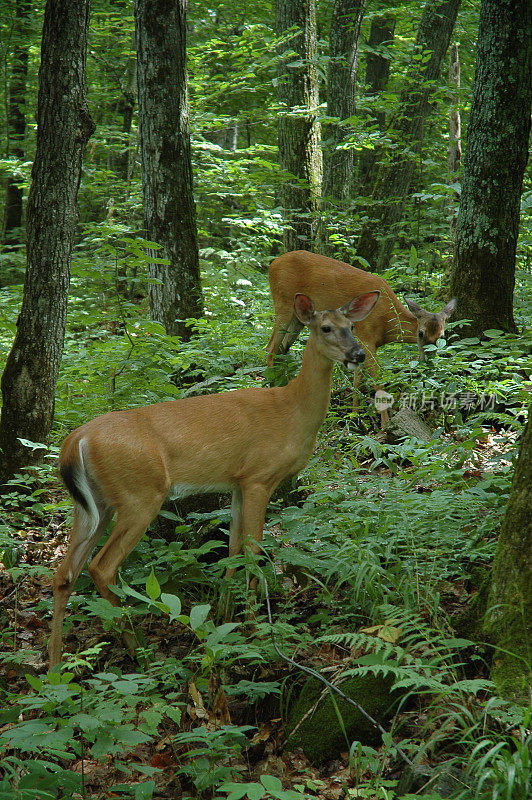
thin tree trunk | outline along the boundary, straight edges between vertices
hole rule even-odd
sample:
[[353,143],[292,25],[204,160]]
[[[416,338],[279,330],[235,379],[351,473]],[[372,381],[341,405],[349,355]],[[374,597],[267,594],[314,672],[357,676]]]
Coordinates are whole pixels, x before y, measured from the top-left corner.
[[447,168],[450,173],[455,173],[460,169],[462,152],[461,149],[461,129],[460,108],[459,104],[460,100],[459,92],[460,86],[460,64],[458,50],[458,46],[455,42],[450,48],[449,69],[449,83],[456,90],[453,93],[453,101],[449,113],[449,140],[447,164]]
[[279,98],[282,108],[278,118],[279,160],[283,176],[279,189],[279,195],[285,218],[283,241],[286,250],[310,249],[316,233],[322,173],[322,159],[320,145],[321,130],[318,115],[318,88],[316,64],[316,22],[314,0],[276,0],[276,29],[279,36],[292,28],[297,28],[287,42],[283,43],[280,54],[278,74]]
[[133,54],[128,60],[121,89],[121,93],[117,103],[116,111],[122,116],[121,134],[121,151],[115,158],[114,168],[121,179],[127,182],[129,175],[130,151],[130,138],[133,115],[135,107],[136,85],[137,80],[136,67],[136,59]]
[[430,110],[430,100],[434,87],[434,82],[438,80],[457,16],[460,0],[431,0],[424,8],[416,41],[416,56],[409,71],[406,88],[401,95],[398,112],[391,129],[397,135],[400,145],[389,162],[383,163],[379,169],[372,197],[374,217],[363,226],[357,248],[357,254],[367,260],[376,271],[382,271],[388,267],[398,233],[398,226],[402,219],[405,201],[409,191],[422,140],[423,124]]
[[349,135],[351,127],[341,122],[355,115],[356,107],[356,84],[359,38],[366,0],[335,0],[330,29],[327,115],[340,121],[328,125],[329,134],[325,152],[323,176],[323,196],[338,201],[350,197],[355,180],[356,151],[353,149],[336,149]]
[[185,321],[203,314],[191,157],[186,72],[186,0],[135,0],[135,13],[138,55],[139,125],[145,222],[148,238],[163,246],[151,254],[155,257],[169,259],[169,265],[150,264],[149,275],[158,282],[150,284],[151,317],[162,324],[169,335],[178,335],[188,341],[192,331]]
[[4,481],[23,466],[36,461],[39,455],[20,442],[18,437],[38,443],[47,443],[53,419],[56,382],[62,355],[70,274],[70,260],[77,218],[77,197],[81,174],[82,157],[85,145],[94,129],[86,101],[86,49],[89,19],[89,0],[48,0],[45,10],[42,39],[37,114],[37,144],[27,211],[27,266],[22,307],[18,320],[16,337],[1,380],[3,404],[0,422],[0,481]]
[[[24,144],[26,124],[25,108],[29,42],[28,31],[30,8],[29,0],[16,0],[16,14],[13,32],[14,45],[12,54],[7,126],[8,130],[8,154],[20,160],[24,159]],[[15,174],[9,174],[7,179],[2,240],[7,250],[17,246],[21,243],[21,235],[23,204],[23,191],[19,180]]]
[[455,257],[451,278],[451,291],[457,298],[460,316],[472,320],[464,329],[470,335],[479,335],[486,329],[516,330],[513,314],[513,293],[515,281],[515,258],[520,216],[520,201],[524,171],[527,163],[532,95],[532,6],[529,0],[482,0],[480,15],[475,78],[465,154],[461,199],[458,217]]
[[529,702],[532,679],[532,463],[532,405],[528,413],[528,423],[521,438],[519,455],[512,484],[510,497],[498,542],[491,575],[491,583],[488,601],[488,611],[485,617],[485,628],[493,642],[499,648],[494,654],[491,676],[500,694],[517,702]]
[[[396,20],[394,16],[387,14],[382,16],[376,16],[372,18],[368,43],[371,49],[367,52],[365,82],[366,88],[366,98],[371,99],[378,98],[379,94],[384,91],[388,82],[390,67],[390,54],[384,51],[388,50],[393,42]],[[371,194],[375,179],[376,165],[378,149],[374,147],[373,149],[367,148],[363,149],[360,155],[358,175],[359,193],[363,195]],[[374,122],[380,134],[384,131],[386,123],[385,111],[375,111],[374,116]]]

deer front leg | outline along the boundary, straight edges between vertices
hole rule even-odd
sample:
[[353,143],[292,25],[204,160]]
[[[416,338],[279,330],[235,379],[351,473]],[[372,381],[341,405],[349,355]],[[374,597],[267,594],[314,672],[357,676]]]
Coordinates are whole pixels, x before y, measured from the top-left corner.
[[[258,555],[261,549],[260,544],[262,540],[266,511],[270,497],[274,487],[273,485],[258,484],[242,485],[242,494],[243,498],[242,511],[242,530],[243,534],[242,547],[247,546],[253,554]],[[252,578],[250,584],[251,590],[256,591],[258,581],[256,578]]]
[[[369,376],[372,388],[376,392],[385,390],[384,389],[383,385],[379,383],[380,374],[380,367],[376,353],[376,348],[365,344],[363,344],[366,355],[365,368]],[[389,421],[388,409],[384,409],[379,412],[380,416],[380,424],[381,430],[385,428]],[[355,376],[354,382],[356,381],[358,376]],[[359,381],[363,380],[359,377]]]

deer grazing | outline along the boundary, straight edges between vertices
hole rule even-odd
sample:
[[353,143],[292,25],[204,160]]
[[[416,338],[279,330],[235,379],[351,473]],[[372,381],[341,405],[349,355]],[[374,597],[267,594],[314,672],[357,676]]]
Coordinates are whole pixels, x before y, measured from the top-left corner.
[[[447,319],[455,309],[456,301],[452,299],[440,312],[432,313],[423,309],[415,301],[407,300],[408,310],[400,301],[386,281],[380,277],[337,260],[302,250],[285,253],[272,262],[269,269],[269,282],[275,310],[274,328],[267,346],[269,367],[273,364],[274,354],[287,352],[299,334],[302,327],[301,322],[293,312],[293,296],[300,292],[312,296],[316,309],[335,308],[359,293],[375,290],[380,291],[380,297],[370,318],[357,323],[354,330],[357,338],[361,343],[367,356],[365,366],[377,390],[383,387],[376,385],[379,367],[376,352],[377,348],[392,342],[417,343],[421,362],[425,360],[424,345],[435,343],[443,334]],[[359,369],[354,376],[353,412],[358,410],[358,390],[364,376]],[[383,427],[388,421],[387,411],[381,411],[381,423]]]
[[[61,660],[63,622],[67,603],[77,578],[94,546],[116,512],[116,523],[108,539],[89,564],[89,571],[101,595],[117,606],[120,602],[109,586],[115,584],[119,565],[134,547],[158,513],[165,498],[223,490],[232,490],[229,555],[241,554],[245,541],[253,553],[259,553],[267,505],[274,488],[284,479],[300,471],[311,455],[330,400],[333,364],[340,361],[353,372],[366,356],[352,334],[353,323],[363,320],[378,302],[379,291],[370,291],[331,311],[316,311],[312,300],[300,292],[291,303],[299,325],[309,327],[309,337],[298,376],[284,387],[252,388],[187,398],[124,411],[112,411],[83,424],[65,439],[59,458],[60,473],[74,501],[74,521],[68,549],[54,576],[54,606],[49,649],[51,667]],[[135,638],[127,632],[123,637],[129,652],[134,653]]]

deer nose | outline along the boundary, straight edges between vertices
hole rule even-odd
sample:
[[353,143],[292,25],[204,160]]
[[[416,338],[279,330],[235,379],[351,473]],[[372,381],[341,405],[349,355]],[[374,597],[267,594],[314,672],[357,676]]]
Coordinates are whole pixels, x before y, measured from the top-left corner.
[[354,363],[363,363],[365,359],[365,352],[357,347],[353,347],[347,355],[348,360]]

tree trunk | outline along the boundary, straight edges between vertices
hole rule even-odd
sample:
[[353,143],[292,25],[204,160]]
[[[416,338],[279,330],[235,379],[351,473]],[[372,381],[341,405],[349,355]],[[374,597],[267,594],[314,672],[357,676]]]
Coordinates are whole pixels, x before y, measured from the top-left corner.
[[163,247],[153,252],[151,256],[168,259],[169,265],[150,264],[149,275],[158,282],[150,285],[151,317],[162,324],[169,335],[178,335],[187,341],[192,335],[186,320],[201,317],[203,311],[199,267],[199,260],[192,172],[186,73],[186,20],[187,0],[135,0],[135,13],[138,57],[139,125],[145,224],[148,238]]
[[399,104],[399,110],[389,132],[395,132],[400,145],[389,162],[383,163],[379,169],[372,197],[373,209],[373,218],[363,226],[357,248],[358,255],[366,259],[376,271],[382,271],[388,267],[402,218],[405,201],[409,191],[416,164],[416,158],[421,146],[424,121],[430,110],[430,100],[434,87],[434,82],[438,80],[457,16],[460,0],[431,0],[424,8],[416,41],[415,57],[409,70],[406,89],[402,92]]
[[[29,0],[17,0],[13,32],[14,45],[12,54],[7,124],[8,132],[8,154],[20,160],[24,160],[24,144],[26,124],[25,108],[29,42],[28,31],[30,8]],[[21,241],[22,213],[23,209],[23,191],[16,174],[9,174],[7,179],[2,241],[8,250],[19,245]]]
[[[456,173],[460,170],[462,157],[461,138],[460,93],[460,64],[457,44],[455,42],[450,49],[449,72],[449,83],[455,90],[451,107],[449,113],[449,142],[447,164],[450,182],[456,180]],[[454,190],[451,203],[450,226],[450,240],[453,250],[456,237],[457,217],[457,201],[460,195]]]
[[458,217],[456,248],[451,280],[451,290],[457,299],[460,316],[472,320],[464,329],[468,335],[479,335],[486,329],[516,330],[513,314],[513,294],[515,279],[515,255],[519,228],[520,202],[523,177],[527,161],[532,97],[532,6],[529,0],[482,0],[480,16],[475,77],[465,153],[461,200]]
[[1,381],[3,404],[0,422],[0,480],[4,481],[23,466],[36,461],[39,454],[22,444],[17,437],[40,443],[47,442],[53,419],[56,382],[62,355],[70,274],[70,260],[77,218],[77,198],[84,147],[94,129],[86,101],[86,49],[89,18],[89,0],[70,0],[69,4],[56,0],[48,0],[44,13],[37,113],[37,144],[27,211],[27,266],[22,305],[16,335]]
[[485,617],[485,627],[492,640],[500,649],[496,650],[492,666],[492,677],[501,695],[519,702],[529,702],[532,679],[532,521],[532,404],[528,413],[528,422],[521,439],[519,456],[515,470],[509,502],[498,543],[492,571],[487,613]]
[[449,68],[449,84],[456,90],[453,94],[453,103],[449,112],[449,144],[448,151],[447,168],[450,173],[455,173],[460,169],[462,152],[461,149],[461,137],[460,100],[459,92],[460,86],[460,64],[458,52],[458,46],[455,42],[450,49]]
[[349,125],[342,124],[342,121],[354,116],[356,109],[356,84],[359,38],[366,0],[335,0],[330,29],[327,115],[340,121],[328,125],[329,134],[325,153],[323,177],[323,197],[330,197],[336,202],[350,197],[355,181],[356,152],[354,148],[348,149],[336,149],[348,137],[351,129]]
[[295,27],[296,31],[281,45],[278,73],[278,86],[281,109],[278,119],[279,157],[280,167],[283,174],[279,190],[279,194],[285,220],[283,241],[286,250],[310,249],[315,235],[318,216],[322,169],[322,159],[320,145],[320,125],[318,117],[318,88],[316,64],[316,22],[314,0],[276,0],[276,29],[278,35],[286,34],[287,30]]
[[119,154],[115,158],[114,168],[121,179],[125,181],[129,180],[130,146],[130,136],[133,116],[135,105],[135,91],[137,78],[136,69],[136,59],[133,54],[128,60],[125,71],[121,89],[121,93],[117,102],[116,109],[117,113],[122,116],[121,136],[121,149]]
[[[388,82],[390,67],[390,54],[385,52],[393,42],[396,20],[394,16],[386,15],[372,17],[368,44],[371,49],[366,54],[366,72],[365,76],[366,94],[367,99],[377,98],[386,87]],[[363,195],[371,194],[375,178],[375,168],[377,157],[377,148],[364,148],[360,154],[358,175],[359,193]],[[385,111],[375,111],[374,120],[379,133],[383,132],[386,124]]]

